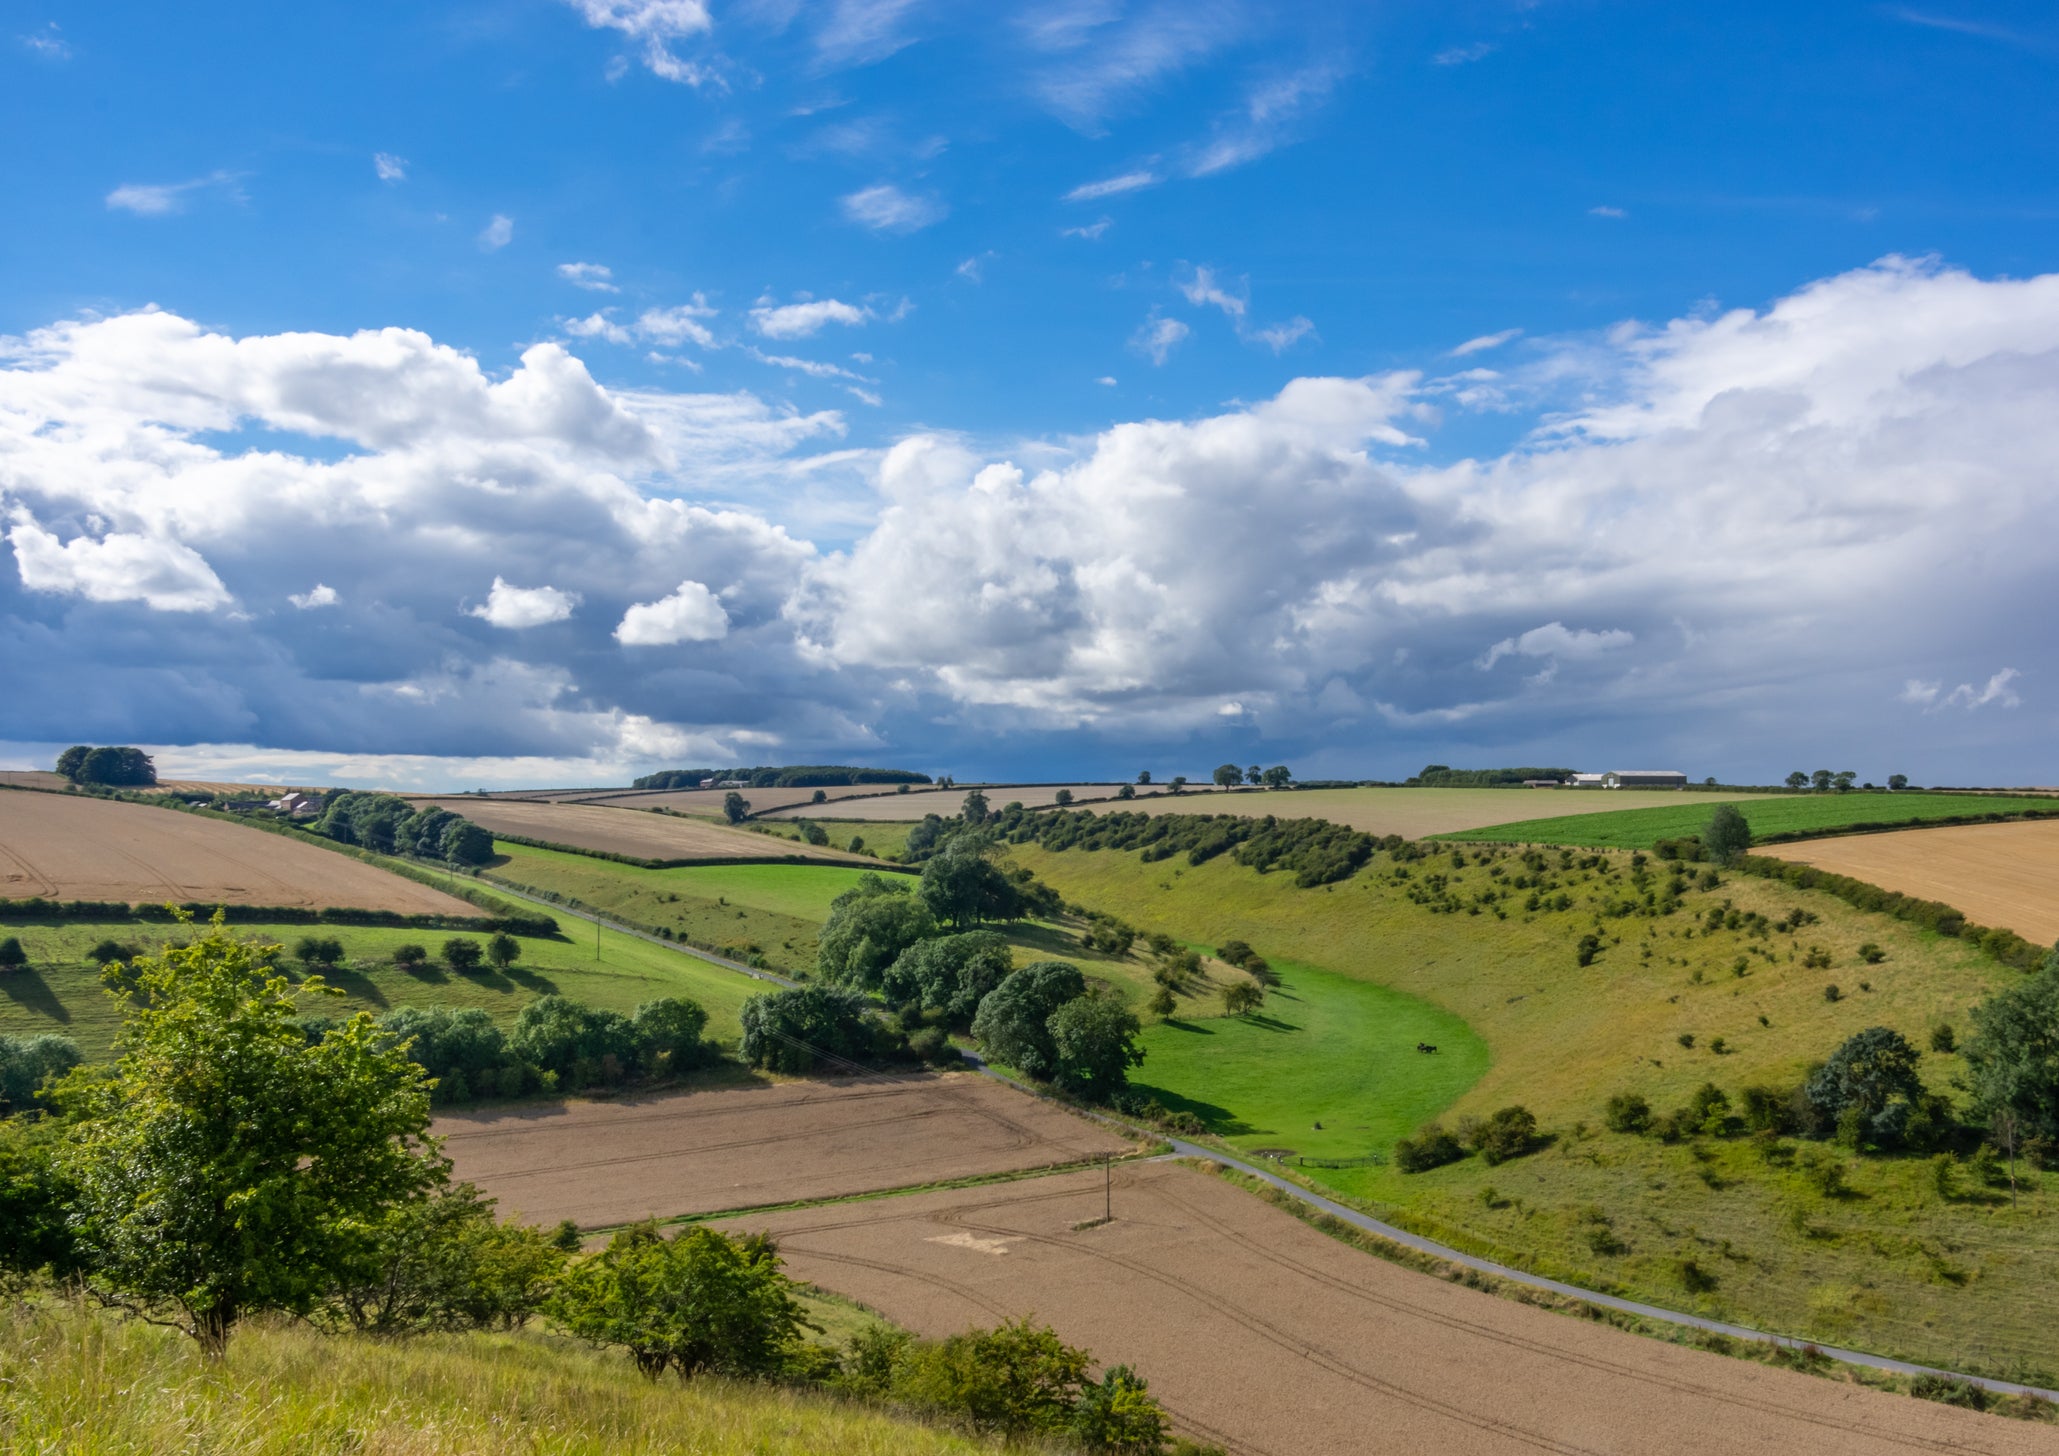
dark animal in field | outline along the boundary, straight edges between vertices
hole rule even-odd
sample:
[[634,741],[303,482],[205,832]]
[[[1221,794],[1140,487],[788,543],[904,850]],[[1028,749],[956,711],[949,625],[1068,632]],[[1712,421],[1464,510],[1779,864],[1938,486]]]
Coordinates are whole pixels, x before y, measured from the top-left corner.
[[1418,1041],[1416,1049],[1419,1053],[1432,1054],[1436,1053],[1438,1048],[1434,1045]]

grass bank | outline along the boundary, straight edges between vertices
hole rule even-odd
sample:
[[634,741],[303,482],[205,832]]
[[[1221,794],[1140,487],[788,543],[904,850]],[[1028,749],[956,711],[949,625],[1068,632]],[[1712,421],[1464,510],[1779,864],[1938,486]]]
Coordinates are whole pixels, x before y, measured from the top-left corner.
[[648,1382],[624,1358],[538,1334],[432,1336],[396,1343],[317,1333],[285,1323],[250,1329],[234,1341],[224,1366],[205,1369],[182,1336],[49,1300],[0,1307],[0,1446],[8,1450],[122,1456],[201,1450],[215,1456],[334,1456],[462,1452],[477,1456],[638,1456],[689,1451],[716,1456],[808,1456],[827,1451],[863,1456],[991,1451],[995,1446],[832,1399],[716,1380]]
[[[2032,811],[2059,814],[2059,803],[2049,797],[1853,792],[1770,797],[1736,804],[1757,836],[1828,834],[1860,825],[1937,821]],[[1446,840],[1646,849],[1659,840],[1700,834],[1716,806],[1714,798],[1683,795],[1669,805],[1516,821],[1440,835]],[[1588,796],[1606,800],[1606,791],[1594,791]]]
[[[1874,1024],[1898,1029],[1920,1048],[1941,1023],[1965,1029],[1969,1007],[2016,976],[1970,945],[1853,908],[1825,894],[1746,877],[1686,888],[1671,916],[1618,913],[1643,903],[1627,854],[1518,856],[1457,845],[1466,863],[1446,854],[1399,865],[1383,852],[1353,879],[1311,891],[1227,859],[1146,864],[1131,852],[1049,851],[1020,845],[1012,853],[1066,896],[1146,928],[1211,946],[1235,937],[1278,963],[1308,967],[1414,996],[1469,1025],[1492,1059],[1451,1107],[1453,1117],[1521,1103],[1538,1116],[1547,1141],[1538,1152],[1489,1168],[1477,1155],[1425,1174],[1403,1175],[1390,1166],[1310,1170],[1301,1175],[1387,1219],[1465,1249],[1542,1273],[1758,1327],[2049,1386],[2059,1379],[2059,1175],[2022,1173],[2018,1202],[1959,1167],[1941,1193],[1929,1162],[1915,1157],[1839,1157],[1847,1186],[1825,1195],[1806,1175],[1797,1145],[1706,1137],[1672,1145],[1601,1130],[1606,1100],[1636,1090],[1664,1112],[1707,1081],[1736,1097],[1747,1084],[1790,1086],[1847,1036]],[[1213,1040],[1180,1069],[1178,1054],[1145,1061],[1139,1081],[1173,1088],[1248,1126],[1312,1135],[1319,1103],[1298,1100],[1297,1074],[1262,1069],[1267,1038],[1245,1034]],[[1956,1054],[1925,1053],[1921,1073],[1932,1088],[1952,1090]],[[1398,1057],[1396,1085],[1442,1073],[1435,1058]],[[1818,918],[1790,933],[1754,930],[1802,910]],[[1577,964],[1582,935],[1596,935],[1599,951],[1588,966]],[[1656,861],[1645,884],[1657,898],[1671,886]],[[1330,1073],[1311,1066],[1298,1085],[1313,1089]],[[1885,952],[1873,965],[1858,956],[1863,943]],[[1820,946],[1828,968],[1806,964]],[[1154,1027],[1153,1053],[1170,1035]]]

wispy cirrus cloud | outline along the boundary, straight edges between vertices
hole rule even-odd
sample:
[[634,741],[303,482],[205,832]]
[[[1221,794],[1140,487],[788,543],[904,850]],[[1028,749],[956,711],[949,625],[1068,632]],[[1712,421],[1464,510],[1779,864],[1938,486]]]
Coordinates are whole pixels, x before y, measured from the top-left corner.
[[611,293],[617,293],[621,290],[614,282],[611,268],[606,265],[577,261],[558,264],[555,271],[560,278],[583,290]]
[[847,195],[840,200],[846,218],[876,232],[911,233],[934,224],[948,214],[948,206],[934,195],[910,193],[893,184],[878,184]]
[[1075,4],[1057,12],[1058,23],[1031,27],[1026,33],[1059,56],[1032,78],[1032,90],[1056,116],[1074,129],[1091,134],[1099,133],[1111,117],[1129,109],[1147,93],[1180,72],[1214,54],[1244,32],[1249,23],[1247,7],[1232,0],[1167,0],[1120,21],[1105,7]]
[[376,175],[381,182],[395,183],[406,180],[409,164],[406,158],[382,151],[374,153],[373,162]]
[[57,62],[70,60],[74,53],[72,47],[63,37],[57,23],[53,21],[35,31],[19,35],[17,39],[22,46],[43,60]]
[[1276,75],[1251,87],[1240,109],[1219,121],[1211,139],[1197,148],[1188,160],[1187,171],[1190,176],[1208,176],[1256,160],[1294,139],[1298,124],[1326,101],[1345,73],[1340,63],[1326,61]]
[[512,241],[514,234],[514,221],[505,214],[494,214],[477,235],[477,244],[483,252],[496,252],[504,248]]
[[788,339],[812,336],[827,325],[857,326],[874,317],[871,309],[832,298],[804,300],[781,305],[764,298],[749,311],[753,328],[763,336],[776,339]]
[[241,198],[237,184],[242,174],[218,170],[203,177],[167,184],[123,184],[109,192],[104,200],[109,209],[147,217],[165,216],[182,210],[191,195],[217,189],[232,197]]
[[1497,332],[1468,339],[1448,352],[1449,357],[1464,357],[1498,348],[1521,336],[1523,330],[1519,328],[1509,328]]
[[1089,201],[1143,189],[1157,185],[1164,180],[1161,175],[1151,169],[1135,169],[1100,180],[1079,185],[1064,194],[1062,200],[1066,202]]
[[1155,366],[1162,366],[1174,348],[1190,336],[1192,330],[1184,322],[1170,317],[1154,316],[1146,320],[1132,336],[1130,343],[1132,349],[1150,359]]
[[1941,681],[1908,680],[1899,696],[1901,701],[1922,707],[1928,711],[1940,710],[1957,707],[1972,711],[1991,705],[2012,709],[2021,706],[2021,698],[2013,685],[2022,675],[2016,668],[2003,668],[1991,676],[1983,686],[1976,688],[1970,683],[1962,683],[1946,691]]
[[720,68],[710,63],[682,58],[673,50],[673,43],[709,33],[713,23],[703,0],[564,0],[595,29],[610,29],[639,44],[642,66],[660,78],[698,88],[709,83],[722,84]]
[[1903,6],[1889,6],[1886,11],[1890,16],[1907,24],[1990,41],[2033,53],[2047,55],[2059,54],[2059,35],[2039,35],[1986,21],[1938,14]]

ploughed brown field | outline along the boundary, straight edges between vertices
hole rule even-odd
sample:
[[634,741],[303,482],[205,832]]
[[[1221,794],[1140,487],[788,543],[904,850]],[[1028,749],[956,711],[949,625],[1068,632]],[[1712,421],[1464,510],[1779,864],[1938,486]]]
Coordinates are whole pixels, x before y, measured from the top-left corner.
[[[906,796],[891,791],[886,797],[860,799],[854,802],[810,805],[804,797],[793,807],[770,813],[764,817],[881,821],[918,821],[931,812],[949,818],[960,813],[966,796],[975,786],[986,796],[990,808],[997,810],[1014,801],[1031,808],[1053,806],[1059,789],[1068,789],[1077,800],[1113,798],[1117,785],[1070,784],[1066,785],[1001,786],[965,785],[945,790],[913,790]],[[1095,804],[1096,809],[1132,808],[1132,803]],[[761,811],[756,799],[752,800],[754,811]],[[1139,792],[1147,795],[1154,791],[1147,787]]]
[[[660,791],[629,791],[607,796],[581,796],[579,802],[621,807],[652,809],[662,808],[682,813],[721,816],[728,789]],[[871,785],[845,786],[757,788],[734,790],[745,797],[753,813],[759,814],[811,803],[816,792],[824,793],[829,801],[886,794],[898,797],[892,785]]]
[[192,902],[310,908],[341,907],[474,917],[483,912],[463,901],[346,856],[274,834],[156,807],[78,796],[0,790],[0,897],[102,900],[136,903]]
[[1477,1292],[1387,1263],[1336,1241],[1217,1178],[1176,1164],[1144,1163],[1115,1169],[1112,1224],[1082,1228],[1103,1214],[1102,1171],[736,1218],[728,1227],[772,1232],[792,1275],[856,1299],[931,1338],[1031,1312],[1071,1342],[1137,1368],[1183,1429],[1239,1453],[1435,1452],[1443,1456],[1531,1453],[1810,1453],[1814,1456],[1869,1456],[1907,1452],[2050,1453],[2051,1430],[1662,1343]]
[[1901,893],[1950,904],[1978,924],[2009,929],[2042,945],[2059,941],[2059,821],[2028,821],[2012,823],[1939,827],[1827,838],[1761,848],[1754,852],[1812,866]]
[[875,861],[824,847],[818,848],[697,820],[629,809],[531,800],[520,801],[462,797],[413,799],[417,806],[435,805],[462,815],[493,833],[511,835],[584,849],[650,859],[734,859],[775,858],[798,853],[813,858],[869,864]]
[[435,1121],[457,1174],[498,1198],[503,1211],[542,1224],[570,1218],[585,1227],[853,1194],[1002,1172],[1049,1167],[1132,1150],[1132,1145],[1107,1128],[968,1072],[838,1082],[810,1081],[606,1101],[582,1101],[447,1114]]

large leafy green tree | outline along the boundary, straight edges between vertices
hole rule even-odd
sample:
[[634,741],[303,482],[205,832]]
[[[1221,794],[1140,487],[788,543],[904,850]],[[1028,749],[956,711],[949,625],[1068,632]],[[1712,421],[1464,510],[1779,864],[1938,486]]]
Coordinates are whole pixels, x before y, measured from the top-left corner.
[[1974,1032],[1962,1048],[1976,1110],[1986,1120],[2003,1111],[2015,1113],[2021,1136],[2059,1141],[2059,948],[2055,948],[2034,976],[1996,993],[1973,1011]]
[[1051,1079],[1059,1070],[1059,1055],[1049,1023],[1060,1007],[1084,994],[1085,980],[1076,966],[1061,961],[1041,961],[1014,971],[981,1001],[971,1031],[988,1058],[1038,1078]]
[[447,1181],[449,1167],[428,1135],[429,1095],[423,1070],[361,1013],[311,1043],[296,1021],[299,998],[329,991],[316,977],[295,988],[272,968],[276,948],[230,937],[220,919],[193,943],[136,959],[113,993],[126,1004],[117,1062],[103,1073],[81,1068],[70,1075],[59,1097],[72,1122],[56,1167],[76,1185],[74,1223],[90,1289],[106,1302],[189,1334],[210,1357],[221,1357],[239,1320],[264,1310],[307,1315],[331,1287],[360,1272],[372,1249],[371,1231],[393,1208],[422,1198]]
[[1226,763],[1217,767],[1213,772],[1213,780],[1218,786],[1233,787],[1243,783],[1243,770],[1235,764]]
[[925,1009],[943,1014],[952,1023],[962,1025],[972,1017],[982,999],[1014,969],[1007,940],[993,931],[973,931],[920,941],[903,952],[888,969],[883,978],[883,990],[895,1005],[917,999]]
[[1837,1123],[1853,1113],[1866,1133],[1882,1143],[1898,1142],[1910,1115],[1926,1096],[1917,1068],[1920,1054],[1900,1033],[1884,1027],[1871,1027],[1847,1039],[1805,1084],[1805,1096],[1829,1120]]
[[938,932],[935,918],[927,903],[914,894],[912,882],[868,872],[850,889],[837,896],[818,939],[818,974],[827,981],[868,991],[879,989],[885,972],[906,948]]
[[1050,1016],[1047,1023],[1056,1059],[1055,1080],[1072,1093],[1103,1100],[1126,1085],[1128,1069],[1144,1062],[1144,1050],[1136,1043],[1141,1027],[1135,1015],[1113,995],[1084,995],[1068,1001]]
[[994,859],[996,847],[987,834],[960,833],[924,864],[919,887],[920,898],[937,920],[962,931],[987,922],[1020,919],[1025,909],[1021,891]]
[[1086,1351],[1065,1345],[1052,1330],[1025,1317],[987,1330],[972,1330],[937,1343],[915,1346],[906,1352],[895,1375],[893,1393],[904,1401],[958,1413],[979,1430],[1017,1435],[1061,1432],[1072,1422],[1090,1361]]
[[1742,812],[1735,805],[1723,804],[1717,806],[1704,828],[1702,838],[1704,848],[1716,863],[1728,867],[1749,849],[1752,839],[1750,827]]
[[807,1322],[793,1285],[780,1270],[775,1246],[763,1238],[734,1238],[706,1227],[692,1227],[667,1240],[653,1222],[618,1232],[604,1250],[571,1267],[548,1304],[550,1316],[570,1332],[597,1345],[625,1348],[641,1372],[654,1379],[670,1367],[686,1380],[703,1373],[739,1376],[764,1375],[782,1368]]
[[855,991],[827,986],[805,986],[751,998],[742,1006],[740,1053],[748,1064],[793,1075],[808,1072],[822,1055],[852,1061],[862,1061],[873,1055],[875,1023],[871,1020],[865,999]]

